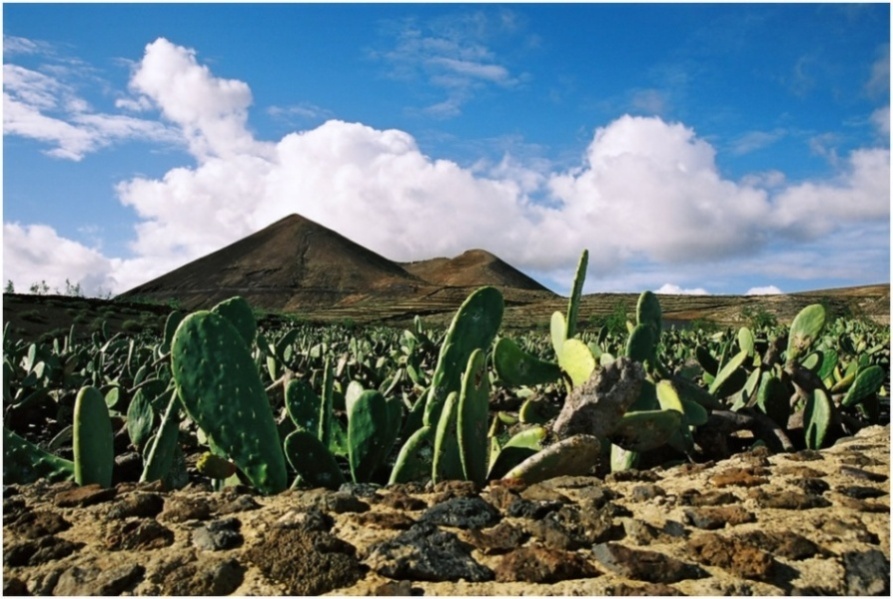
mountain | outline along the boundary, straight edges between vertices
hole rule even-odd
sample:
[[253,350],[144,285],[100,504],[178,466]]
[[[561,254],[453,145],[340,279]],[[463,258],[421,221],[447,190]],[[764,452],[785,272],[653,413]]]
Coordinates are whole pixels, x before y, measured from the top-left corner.
[[286,312],[313,313],[344,309],[352,314],[366,306],[388,304],[425,311],[427,306],[436,311],[453,309],[468,295],[468,288],[492,284],[502,289],[508,303],[521,303],[554,297],[551,292],[495,256],[483,250],[471,250],[454,259],[441,258],[405,264],[398,264],[305,217],[294,213],[249,236],[119,295],[123,299],[145,298],[163,301],[175,299],[186,309],[206,308],[235,295],[241,295],[256,307]]
[[492,285],[527,290],[549,292],[547,288],[503,261],[496,256],[484,250],[475,249],[467,251],[455,258],[437,258],[400,264],[406,271],[424,280],[437,285],[460,287],[475,287],[483,285]]

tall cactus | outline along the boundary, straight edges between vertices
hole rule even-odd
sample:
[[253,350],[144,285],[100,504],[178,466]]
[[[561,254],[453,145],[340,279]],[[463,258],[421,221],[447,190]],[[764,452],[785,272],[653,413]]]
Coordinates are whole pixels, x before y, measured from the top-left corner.
[[426,402],[423,422],[425,426],[436,426],[448,395],[459,390],[462,377],[470,356],[475,349],[487,349],[493,341],[501,324],[504,307],[502,293],[494,287],[482,287],[471,294],[459,308],[444,339],[432,379],[432,383]]
[[74,411],[73,436],[74,470],[75,481],[80,485],[97,484],[103,487],[111,487],[114,463],[114,437],[107,405],[101,393],[95,387],[84,387],[79,392],[76,399]]
[[172,368],[179,396],[187,413],[205,432],[213,443],[231,458],[255,487],[265,494],[278,493],[287,487],[286,467],[277,429],[270,405],[246,341],[248,327],[243,323],[240,331],[224,317],[209,311],[200,311],[187,316],[178,327],[172,343]]

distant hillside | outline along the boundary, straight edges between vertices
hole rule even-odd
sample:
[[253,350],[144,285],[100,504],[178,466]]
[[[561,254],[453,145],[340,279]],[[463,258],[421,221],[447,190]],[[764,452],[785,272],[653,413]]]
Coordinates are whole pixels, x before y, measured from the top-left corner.
[[295,304],[304,309],[331,306],[352,293],[360,292],[380,294],[387,297],[414,292],[427,284],[408,273],[398,265],[331,230],[296,214],[284,218],[245,238],[122,294],[122,298],[142,297],[163,300],[175,298],[186,308],[206,307],[234,295],[241,295],[259,307],[284,310]]
[[491,284],[502,290],[508,304],[526,303],[556,297],[551,292],[497,257],[483,250],[471,250],[454,259],[443,258],[400,265],[311,220],[295,214],[284,218],[256,233],[124,293],[119,298],[126,300],[139,298],[165,302],[174,300],[187,309],[208,307],[233,295],[242,295],[253,305],[264,309],[307,314],[340,307],[357,310],[384,305],[401,305],[421,313],[454,309],[465,299],[470,289]]
[[550,293],[548,289],[528,276],[509,265],[496,256],[484,250],[472,249],[452,259],[444,258],[437,258],[400,264],[405,270],[418,277],[431,283],[444,286],[471,287],[490,285]]

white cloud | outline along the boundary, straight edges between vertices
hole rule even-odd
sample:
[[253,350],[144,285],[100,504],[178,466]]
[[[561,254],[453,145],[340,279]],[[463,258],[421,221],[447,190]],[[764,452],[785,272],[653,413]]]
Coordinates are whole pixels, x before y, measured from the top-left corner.
[[882,219],[889,220],[890,210],[890,150],[881,148],[855,150],[850,154],[841,172],[829,181],[809,181],[789,186],[778,193],[772,216],[772,224],[783,233],[798,239],[813,239],[849,223]]
[[50,289],[65,290],[66,279],[73,285],[80,284],[83,292],[89,296],[112,290],[116,283],[109,277],[114,268],[112,262],[98,251],[60,236],[50,227],[43,225],[21,225],[17,223],[4,223],[3,229],[4,259],[4,281],[11,280],[19,293],[25,291],[34,283],[45,281]]
[[674,284],[666,283],[654,292],[657,294],[672,295],[711,295],[706,289],[698,287],[696,288],[683,288]]
[[[197,61],[195,52],[161,39],[147,46],[144,58],[134,67],[131,88],[143,102],[156,106],[188,141],[197,165],[172,169],[159,179],[134,178],[117,185],[119,199],[138,213],[132,258],[114,260],[74,243],[71,255],[80,257],[65,274],[93,271],[96,285],[111,285],[118,293],[245,236],[290,213],[298,212],[398,262],[454,254],[476,247],[488,249],[517,267],[560,281],[568,280],[583,248],[590,249],[589,291],[622,284],[621,290],[661,287],[662,292],[707,292],[701,288],[684,289],[665,281],[697,281],[707,264],[716,274],[714,292],[743,272],[758,281],[813,276],[846,276],[858,259],[889,262],[889,249],[878,226],[889,232],[889,150],[867,148],[850,153],[837,175],[827,180],[786,184],[783,174],[774,171],[731,182],[717,168],[715,148],[687,126],[656,118],[624,116],[598,129],[578,165],[560,173],[526,166],[508,156],[498,165],[468,168],[424,155],[409,133],[332,120],[306,131],[289,134],[277,142],[258,142],[247,127],[247,110],[253,97],[244,82],[217,78]],[[77,130],[102,130],[107,138],[150,135],[138,128],[143,121],[85,113],[72,118]],[[25,273],[43,272],[51,256],[25,253],[23,239],[37,234],[16,225],[5,263]],[[856,242],[860,237],[871,241],[870,255]],[[47,239],[55,232],[38,230]]]
[[[73,86],[53,75],[28,69],[14,64],[4,64],[3,129],[5,135],[14,135],[42,141],[52,146],[46,153],[54,157],[78,161],[88,154],[121,141],[137,139],[166,143],[178,143],[181,137],[177,132],[155,121],[145,120],[125,116],[93,112],[88,102],[77,95]],[[48,72],[54,71],[46,66]]]
[[783,293],[779,288],[773,285],[763,286],[753,287],[749,289],[745,292],[745,295],[777,295]]
[[521,32],[519,21],[511,11],[502,11],[494,17],[479,11],[448,17],[444,17],[420,24],[413,19],[387,24],[396,38],[394,46],[387,50],[373,51],[370,55],[387,63],[392,77],[407,81],[421,81],[446,93],[446,98],[422,109],[423,113],[440,118],[449,118],[461,113],[462,106],[472,98],[475,92],[488,86],[511,87],[526,79],[526,74],[514,75],[506,65],[501,63],[491,45],[492,40],[500,35],[515,36]]
[[732,143],[730,150],[733,155],[739,156],[753,152],[769,146],[782,138],[785,134],[784,130],[777,129],[772,131],[751,131],[744,134]]
[[877,109],[871,114],[871,120],[880,135],[889,138],[890,132],[890,106],[888,105]]

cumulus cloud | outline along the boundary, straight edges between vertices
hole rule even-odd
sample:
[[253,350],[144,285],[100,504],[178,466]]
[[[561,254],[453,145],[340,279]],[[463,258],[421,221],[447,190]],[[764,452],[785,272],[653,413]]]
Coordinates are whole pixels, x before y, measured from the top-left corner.
[[45,281],[49,288],[64,290],[66,279],[72,284],[80,284],[85,293],[96,294],[112,290],[116,282],[110,278],[113,270],[113,263],[98,251],[60,236],[50,227],[43,225],[21,225],[17,223],[4,223],[3,230],[4,258],[4,278],[14,282],[18,291],[22,292],[31,284]]
[[654,292],[657,294],[672,295],[709,295],[709,292],[705,289],[700,287],[694,288],[683,288],[674,284],[666,283]]
[[777,295],[783,293],[779,288],[773,285],[763,286],[753,287],[749,289],[745,292],[745,295]]
[[[451,161],[426,156],[409,133],[336,120],[265,143],[254,138],[246,121],[252,97],[247,83],[216,77],[192,51],[160,38],[147,46],[143,59],[134,67],[130,87],[139,108],[154,107],[176,133],[186,139],[197,164],[172,169],[160,178],[135,177],[116,186],[119,199],[139,216],[129,258],[109,258],[76,243],[70,247],[77,264],[67,264],[66,277],[74,270],[94,273],[94,285],[110,285],[118,293],[249,234],[290,213],[300,213],[389,258],[404,261],[457,254],[469,248],[484,247],[525,271],[566,284],[583,247],[591,250],[587,291],[657,288],[666,293],[705,293],[701,287],[686,289],[665,281],[698,281],[694,273],[709,264],[719,275],[739,268],[753,279],[778,281],[810,271],[827,277],[829,262],[851,270],[857,245],[847,235],[872,239],[873,262],[890,258],[882,228],[889,234],[889,149],[863,148],[844,157],[836,174],[828,179],[787,183],[782,173],[772,171],[733,181],[722,176],[716,162],[716,149],[686,125],[652,117],[623,116],[597,129],[578,165],[561,172],[549,172],[509,159],[491,167],[465,168]],[[55,234],[51,231],[14,226],[5,265],[15,264],[22,277],[45,267],[48,256],[24,252],[27,236]],[[132,134],[125,119],[118,123],[122,136]],[[830,244],[840,244],[832,258],[823,255]],[[30,105],[54,101],[37,95]],[[767,250],[781,259],[765,260]],[[623,289],[605,289],[616,282]]]

